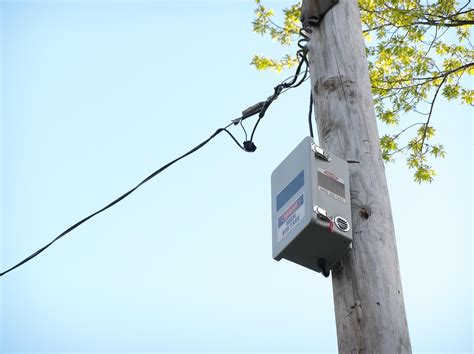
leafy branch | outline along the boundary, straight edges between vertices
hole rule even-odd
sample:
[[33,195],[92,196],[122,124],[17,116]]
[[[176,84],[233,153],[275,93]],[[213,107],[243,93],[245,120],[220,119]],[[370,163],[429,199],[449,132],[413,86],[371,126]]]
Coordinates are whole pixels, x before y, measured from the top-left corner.
[[[474,10],[469,8],[470,0],[460,4],[455,0],[441,0],[423,3],[418,0],[401,1],[397,0],[359,0],[368,61],[376,114],[379,120],[390,126],[398,126],[401,117],[411,112],[424,116],[424,120],[392,134],[384,135],[380,140],[383,159],[391,162],[398,153],[410,153],[407,162],[408,168],[415,169],[414,178],[417,182],[432,181],[435,172],[428,163],[428,156],[437,158],[446,156],[442,145],[427,143],[434,136],[435,130],[430,124],[434,115],[435,102],[441,97],[449,101],[456,100],[468,105],[474,105],[474,91],[460,78],[474,75],[474,49],[469,37],[471,28],[474,23]],[[291,44],[297,37],[300,27],[300,4],[283,9],[283,23],[279,24],[274,19],[274,12],[264,6],[260,0],[255,0],[256,6],[253,27],[254,31],[263,35],[268,35],[278,43],[286,46]],[[261,55],[255,55],[251,63],[259,70],[271,69],[278,71],[294,66],[297,62],[294,56],[288,54],[278,60]],[[416,125],[420,125],[415,135],[400,149],[399,140],[401,135],[412,130]]]

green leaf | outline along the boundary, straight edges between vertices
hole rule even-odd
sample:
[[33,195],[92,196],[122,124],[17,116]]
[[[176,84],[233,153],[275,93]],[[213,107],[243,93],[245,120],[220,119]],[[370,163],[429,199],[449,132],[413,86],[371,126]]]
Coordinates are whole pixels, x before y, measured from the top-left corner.
[[[465,24],[474,22],[474,12],[468,6],[458,13],[466,3],[453,0],[441,0],[425,2],[417,0],[387,0],[358,0],[363,28],[370,76],[377,118],[386,125],[396,127],[407,113],[424,113],[421,117],[425,122],[438,86],[443,85],[438,95],[452,102],[456,101],[469,105],[474,105],[474,92],[465,77],[474,76],[474,51],[470,39],[472,25]],[[427,145],[434,137],[436,130],[432,127],[425,129],[423,124],[417,131],[410,129],[411,137],[403,137],[403,144],[399,141],[397,131],[382,137],[380,141],[383,161],[393,161],[394,152],[407,151],[410,155],[407,161],[408,168],[416,169],[415,181],[431,181],[435,174],[434,170],[427,165],[427,159],[442,158],[446,154],[442,145]],[[277,21],[272,11],[264,6],[260,0],[255,0],[256,7],[253,25],[255,32],[267,36],[282,45],[293,45],[296,51],[295,41],[298,37],[300,10],[300,4],[296,3],[289,7],[282,9],[282,21]],[[257,69],[278,71],[289,68],[297,63],[294,57],[277,59],[260,56],[252,61]],[[434,105],[435,110],[432,115],[436,114],[437,105]],[[401,149],[397,145],[407,146]]]

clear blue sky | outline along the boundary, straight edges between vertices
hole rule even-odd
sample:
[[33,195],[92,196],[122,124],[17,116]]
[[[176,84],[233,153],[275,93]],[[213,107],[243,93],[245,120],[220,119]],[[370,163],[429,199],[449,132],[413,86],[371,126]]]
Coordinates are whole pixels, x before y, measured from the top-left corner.
[[[335,352],[337,348],[331,282],[316,273],[287,262],[276,262],[271,258],[270,173],[308,132],[306,120],[309,91],[307,84],[280,97],[269,110],[256,135],[257,153],[245,154],[224,134],[191,157],[170,168],[129,198],[70,234],[36,259],[1,280],[0,352],[114,352],[119,351],[146,352]],[[252,1],[61,2],[13,1],[1,3],[1,122],[2,138],[1,269],[7,268],[52,239],[66,227],[110,201],[162,165],[192,147],[239,115],[240,111],[271,94],[274,86],[289,74],[261,73],[249,65],[253,53],[278,54],[281,48],[251,31]],[[399,257],[412,344],[415,352],[472,352],[472,303],[472,111],[464,106],[441,102],[431,121],[438,130],[437,140],[446,146],[447,159],[435,162],[438,174],[433,184],[416,185],[402,160],[386,168],[396,228]],[[289,2],[268,3],[278,8]]]

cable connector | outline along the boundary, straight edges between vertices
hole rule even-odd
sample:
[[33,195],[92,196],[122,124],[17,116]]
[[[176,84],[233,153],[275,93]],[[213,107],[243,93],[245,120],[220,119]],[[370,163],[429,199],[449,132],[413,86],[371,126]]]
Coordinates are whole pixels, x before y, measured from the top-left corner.
[[252,152],[256,151],[257,148],[255,144],[251,141],[244,141],[243,144],[244,150],[248,152]]
[[244,119],[248,117],[252,116],[260,112],[264,106],[266,102],[264,101],[262,101],[250,107],[243,111],[242,112],[242,118]]
[[265,105],[267,101],[261,101],[252,106],[249,107],[243,111],[242,112],[242,117],[238,118],[231,121],[236,125],[241,122],[241,121],[254,115],[260,113],[260,112]]

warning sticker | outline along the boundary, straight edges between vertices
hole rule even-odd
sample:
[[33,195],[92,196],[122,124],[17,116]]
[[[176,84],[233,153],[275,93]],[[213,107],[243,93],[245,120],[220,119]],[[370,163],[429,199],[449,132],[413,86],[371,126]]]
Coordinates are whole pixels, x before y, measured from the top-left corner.
[[332,198],[337,200],[345,204],[345,188],[343,179],[342,179],[329,171],[318,168],[318,189],[326,194]]
[[288,234],[288,233],[299,221],[303,219],[305,214],[304,201],[304,194],[302,194],[278,217],[277,224],[277,237],[279,241]]

